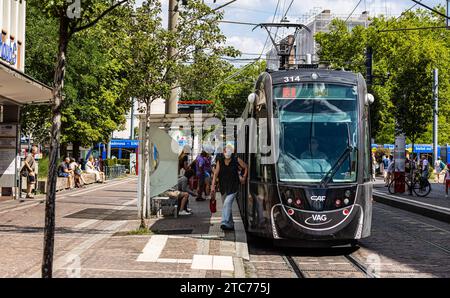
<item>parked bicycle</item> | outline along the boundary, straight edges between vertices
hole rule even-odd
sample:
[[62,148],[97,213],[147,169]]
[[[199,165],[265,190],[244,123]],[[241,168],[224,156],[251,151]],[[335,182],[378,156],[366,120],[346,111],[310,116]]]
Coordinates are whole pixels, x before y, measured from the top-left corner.
[[[425,178],[421,176],[419,172],[415,172],[413,175],[413,179],[411,179],[410,175],[404,175],[405,183],[408,188],[408,192],[410,189],[419,197],[426,197],[431,191],[431,185],[429,181]],[[390,194],[395,194],[395,186],[396,182],[398,183],[402,177],[397,177],[391,181],[388,187],[388,189]]]

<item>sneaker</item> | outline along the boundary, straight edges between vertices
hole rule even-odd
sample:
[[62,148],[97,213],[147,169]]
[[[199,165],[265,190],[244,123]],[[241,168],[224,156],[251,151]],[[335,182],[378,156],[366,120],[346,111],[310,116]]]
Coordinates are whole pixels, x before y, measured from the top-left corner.
[[184,210],[190,213],[192,213],[192,209],[191,208],[187,208]]
[[185,216],[193,214],[184,210],[180,211],[179,214],[181,216]]
[[234,227],[229,227],[225,225],[221,225],[221,229],[225,231],[234,231]]

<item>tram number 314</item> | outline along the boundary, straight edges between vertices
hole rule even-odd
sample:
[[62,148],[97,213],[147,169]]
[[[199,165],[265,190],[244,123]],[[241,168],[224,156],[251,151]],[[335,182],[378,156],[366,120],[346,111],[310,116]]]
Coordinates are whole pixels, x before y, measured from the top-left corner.
[[289,77],[285,77],[283,78],[285,83],[292,82],[300,82],[300,76],[291,76]]

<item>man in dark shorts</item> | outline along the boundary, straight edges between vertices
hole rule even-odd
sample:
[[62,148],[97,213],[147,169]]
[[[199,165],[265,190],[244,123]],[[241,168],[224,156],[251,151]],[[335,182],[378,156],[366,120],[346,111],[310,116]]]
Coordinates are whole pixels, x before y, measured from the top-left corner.
[[28,154],[24,162],[24,165],[21,171],[23,175],[27,177],[27,193],[26,198],[34,198],[31,192],[32,187],[36,184],[36,172],[35,174],[36,168],[35,156],[36,154],[38,149],[36,146],[32,146],[30,154]]

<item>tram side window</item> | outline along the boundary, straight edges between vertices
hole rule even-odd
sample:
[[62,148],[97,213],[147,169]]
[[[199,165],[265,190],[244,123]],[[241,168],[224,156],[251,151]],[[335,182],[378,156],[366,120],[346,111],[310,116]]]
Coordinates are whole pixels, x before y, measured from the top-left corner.
[[372,170],[371,162],[371,158],[370,143],[371,145],[369,126],[369,108],[366,106],[364,109],[365,126],[364,131],[364,147],[365,145],[364,152],[364,179],[366,182],[371,180],[371,168]]
[[[262,155],[261,150],[262,143],[266,145],[270,144],[270,140],[267,140],[268,133],[265,130],[265,137],[261,136],[261,130],[260,126],[261,121],[266,121],[268,114],[266,103],[266,94],[264,89],[264,85],[262,82],[259,87],[257,92],[259,100],[258,99],[259,106],[258,104],[256,108],[255,115],[256,121],[258,125],[258,131],[255,142],[256,142],[256,153],[252,154],[253,160],[252,164],[255,165],[253,170],[251,174],[253,179],[259,182],[272,182],[272,165],[268,164],[261,164]],[[267,125],[265,128],[267,129]]]

